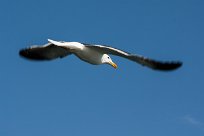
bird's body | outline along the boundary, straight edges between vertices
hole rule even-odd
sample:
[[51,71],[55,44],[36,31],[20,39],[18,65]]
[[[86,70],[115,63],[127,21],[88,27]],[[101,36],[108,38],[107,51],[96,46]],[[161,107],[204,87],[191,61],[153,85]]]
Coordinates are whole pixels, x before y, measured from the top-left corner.
[[86,49],[88,50],[82,51],[77,52],[74,54],[82,60],[94,65],[97,65],[102,64],[101,57],[104,55],[102,54],[97,52],[91,49]]
[[156,70],[164,70],[162,71],[172,70],[176,69],[182,65],[182,63],[178,61],[173,61],[169,62],[169,61],[165,62],[157,61],[138,55],[128,53],[118,49],[112,47],[100,45],[82,44],[84,43],[74,42],[60,42],[48,39],[49,43],[43,46],[32,46],[28,48],[20,50],[20,55],[26,58],[34,60],[50,60],[58,58],[62,58],[68,55],[74,54],[75,55],[82,60],[91,64],[97,65],[102,64],[108,64],[114,67],[115,68],[117,68],[117,65],[113,62],[108,54],[110,54],[122,57],[138,63],[144,66],[146,66]]
[[74,54],[79,58],[82,60],[94,65],[97,65],[102,64],[101,57],[104,55],[101,53],[96,51],[96,50],[89,48],[88,49],[85,45],[78,42],[59,42],[48,39],[49,42],[57,46],[64,48],[73,54]]

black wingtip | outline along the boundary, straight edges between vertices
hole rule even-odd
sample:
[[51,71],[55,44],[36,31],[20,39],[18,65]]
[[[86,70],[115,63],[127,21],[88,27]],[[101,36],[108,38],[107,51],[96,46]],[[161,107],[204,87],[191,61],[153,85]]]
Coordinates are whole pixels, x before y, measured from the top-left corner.
[[19,55],[24,58],[27,59],[33,59],[33,58],[32,54],[31,56],[28,49],[22,49],[19,51]]
[[183,64],[183,63],[179,61],[174,64],[175,65],[175,69],[176,69],[182,66]]
[[19,55],[22,57],[26,57],[26,53],[27,54],[25,50],[26,49],[22,49],[19,51]]
[[30,49],[28,48],[24,48],[26,49],[22,49],[19,51],[19,55],[24,58],[30,60],[34,60],[39,61],[40,60],[44,60],[43,56],[40,54],[39,53],[30,51]]
[[21,49],[19,52],[19,56],[26,58],[27,58],[28,54],[29,53],[25,50],[27,49]]
[[155,67],[152,68],[156,70],[167,71],[172,71],[177,69],[181,67],[183,64],[181,61],[173,61],[171,62],[162,62],[164,63],[159,62],[155,62],[155,66],[154,64]]

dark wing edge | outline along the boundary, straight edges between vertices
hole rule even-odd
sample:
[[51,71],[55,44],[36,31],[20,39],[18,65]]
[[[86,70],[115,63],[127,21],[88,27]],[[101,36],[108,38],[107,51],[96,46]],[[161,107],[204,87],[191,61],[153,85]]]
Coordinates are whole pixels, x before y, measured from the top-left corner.
[[159,61],[147,58],[139,55],[133,54],[127,53],[129,52],[122,51],[122,50],[107,46],[99,45],[93,46],[95,45],[86,45],[86,47],[91,48],[97,50],[101,50],[99,51],[106,54],[110,54],[118,56],[123,57],[130,60],[138,63],[144,66],[146,66],[150,68],[155,70],[168,71],[174,70],[182,66],[182,62],[180,61]]
[[40,60],[38,61],[45,60],[52,60],[58,58],[62,58],[68,55],[73,54],[71,53],[66,49],[62,47],[57,46],[51,43],[49,43],[43,46],[33,46],[23,49],[22,48],[19,52],[19,55],[27,59],[34,60]]
[[141,56],[133,55],[129,55],[127,58],[131,60],[139,63],[144,66],[146,66],[155,70],[159,70],[166,71],[176,70],[178,68],[182,66],[182,62],[180,61],[159,61],[147,58]]

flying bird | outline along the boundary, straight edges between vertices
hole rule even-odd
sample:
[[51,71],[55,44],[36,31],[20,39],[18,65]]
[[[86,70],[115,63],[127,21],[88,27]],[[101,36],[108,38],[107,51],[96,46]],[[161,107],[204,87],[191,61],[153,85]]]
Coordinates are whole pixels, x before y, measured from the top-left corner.
[[23,49],[19,51],[20,56],[24,57],[31,60],[52,60],[58,58],[63,58],[69,55],[73,54],[75,55],[82,60],[91,64],[96,65],[104,64],[108,64],[115,68],[117,68],[117,64],[113,62],[109,55],[108,54],[119,56],[130,60],[138,63],[144,66],[146,66],[152,69],[156,70],[167,71],[174,70],[178,68],[182,65],[182,62],[178,61],[159,61],[148,58],[138,55],[129,53],[113,47],[102,45],[96,45],[77,42],[68,42],[56,41],[49,39],[48,38],[48,43],[42,46],[33,46]]

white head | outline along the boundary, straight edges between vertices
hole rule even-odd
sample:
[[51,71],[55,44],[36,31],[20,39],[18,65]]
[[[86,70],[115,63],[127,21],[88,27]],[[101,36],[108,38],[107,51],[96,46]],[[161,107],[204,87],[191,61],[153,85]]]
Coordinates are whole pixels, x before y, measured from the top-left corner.
[[117,68],[117,66],[112,60],[109,55],[105,54],[103,54],[101,60],[103,65],[104,64],[108,64],[115,68]]

